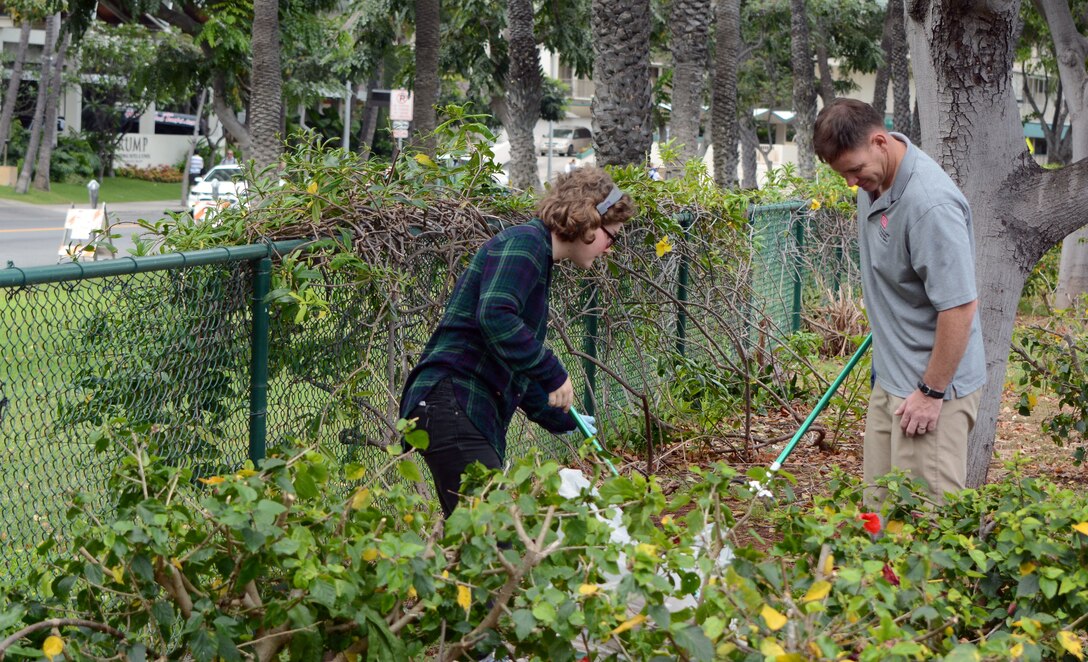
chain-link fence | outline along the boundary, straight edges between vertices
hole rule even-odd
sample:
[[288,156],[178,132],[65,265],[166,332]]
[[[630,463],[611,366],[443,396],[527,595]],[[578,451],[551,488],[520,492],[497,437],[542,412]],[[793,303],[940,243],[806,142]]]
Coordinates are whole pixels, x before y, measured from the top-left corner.
[[[118,457],[95,449],[101,425],[118,420],[154,440],[169,462],[187,463],[199,477],[235,470],[247,461],[290,446],[296,437],[318,443],[342,460],[376,468],[388,460],[384,447],[395,440],[399,388],[435,324],[467,256],[440,251],[442,237],[416,236],[410,270],[390,280],[378,269],[319,269],[320,302],[294,298],[271,280],[272,262],[303,244],[297,241],[41,268],[0,270],[0,565],[17,573],[40,540],[63,536],[64,513],[74,491],[85,492],[105,504],[108,496],[97,493]],[[644,448],[644,470],[653,470],[655,444],[665,438],[660,423],[677,404],[761,379],[753,373],[751,357],[798,328],[804,286],[803,229],[810,214],[798,204],[750,209],[748,224],[684,211],[670,230],[632,223],[605,270],[584,272],[556,266],[550,345],[570,371],[586,410],[597,415],[609,441]],[[519,417],[510,430],[508,452],[514,458],[534,447],[555,458],[571,458],[576,440],[545,434]],[[701,393],[677,392],[681,375],[714,383]]]

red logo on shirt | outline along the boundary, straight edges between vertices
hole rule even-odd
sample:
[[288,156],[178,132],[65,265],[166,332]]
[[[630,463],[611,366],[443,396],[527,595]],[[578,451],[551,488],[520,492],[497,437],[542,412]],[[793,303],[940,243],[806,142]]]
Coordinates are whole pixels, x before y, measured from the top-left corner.
[[888,225],[888,219],[886,215],[882,215],[881,218],[881,227],[886,230]]

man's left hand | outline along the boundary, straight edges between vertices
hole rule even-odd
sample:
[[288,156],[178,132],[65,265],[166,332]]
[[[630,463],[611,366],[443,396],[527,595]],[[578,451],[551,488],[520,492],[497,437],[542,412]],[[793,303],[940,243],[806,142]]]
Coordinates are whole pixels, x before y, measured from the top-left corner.
[[943,400],[929,397],[922,394],[919,390],[915,390],[909,395],[895,412],[895,416],[901,416],[900,425],[902,430],[909,437],[926,434],[935,431],[943,404]]

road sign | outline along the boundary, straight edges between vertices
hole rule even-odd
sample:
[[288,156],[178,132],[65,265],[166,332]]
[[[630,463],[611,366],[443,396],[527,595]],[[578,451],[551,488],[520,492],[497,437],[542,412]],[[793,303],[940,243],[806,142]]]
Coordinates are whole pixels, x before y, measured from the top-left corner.
[[392,120],[392,127],[393,131],[392,134],[394,138],[407,138],[409,130],[410,122],[407,120]]
[[404,120],[411,121],[413,118],[413,94],[405,89],[396,89],[391,91],[390,100],[390,120]]

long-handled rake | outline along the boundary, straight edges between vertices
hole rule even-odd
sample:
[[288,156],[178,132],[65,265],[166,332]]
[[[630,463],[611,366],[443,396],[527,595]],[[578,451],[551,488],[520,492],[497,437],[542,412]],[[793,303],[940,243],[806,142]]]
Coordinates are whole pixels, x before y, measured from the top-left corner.
[[[868,334],[846,365],[826,391],[808,416],[775,460],[768,469],[769,475],[766,481],[768,485],[774,476],[782,467],[786,460],[822,411],[827,405],[832,397],[871,345],[872,335]],[[757,481],[751,481],[758,484],[752,486],[757,492],[761,489],[765,489],[767,485],[759,485]]]

